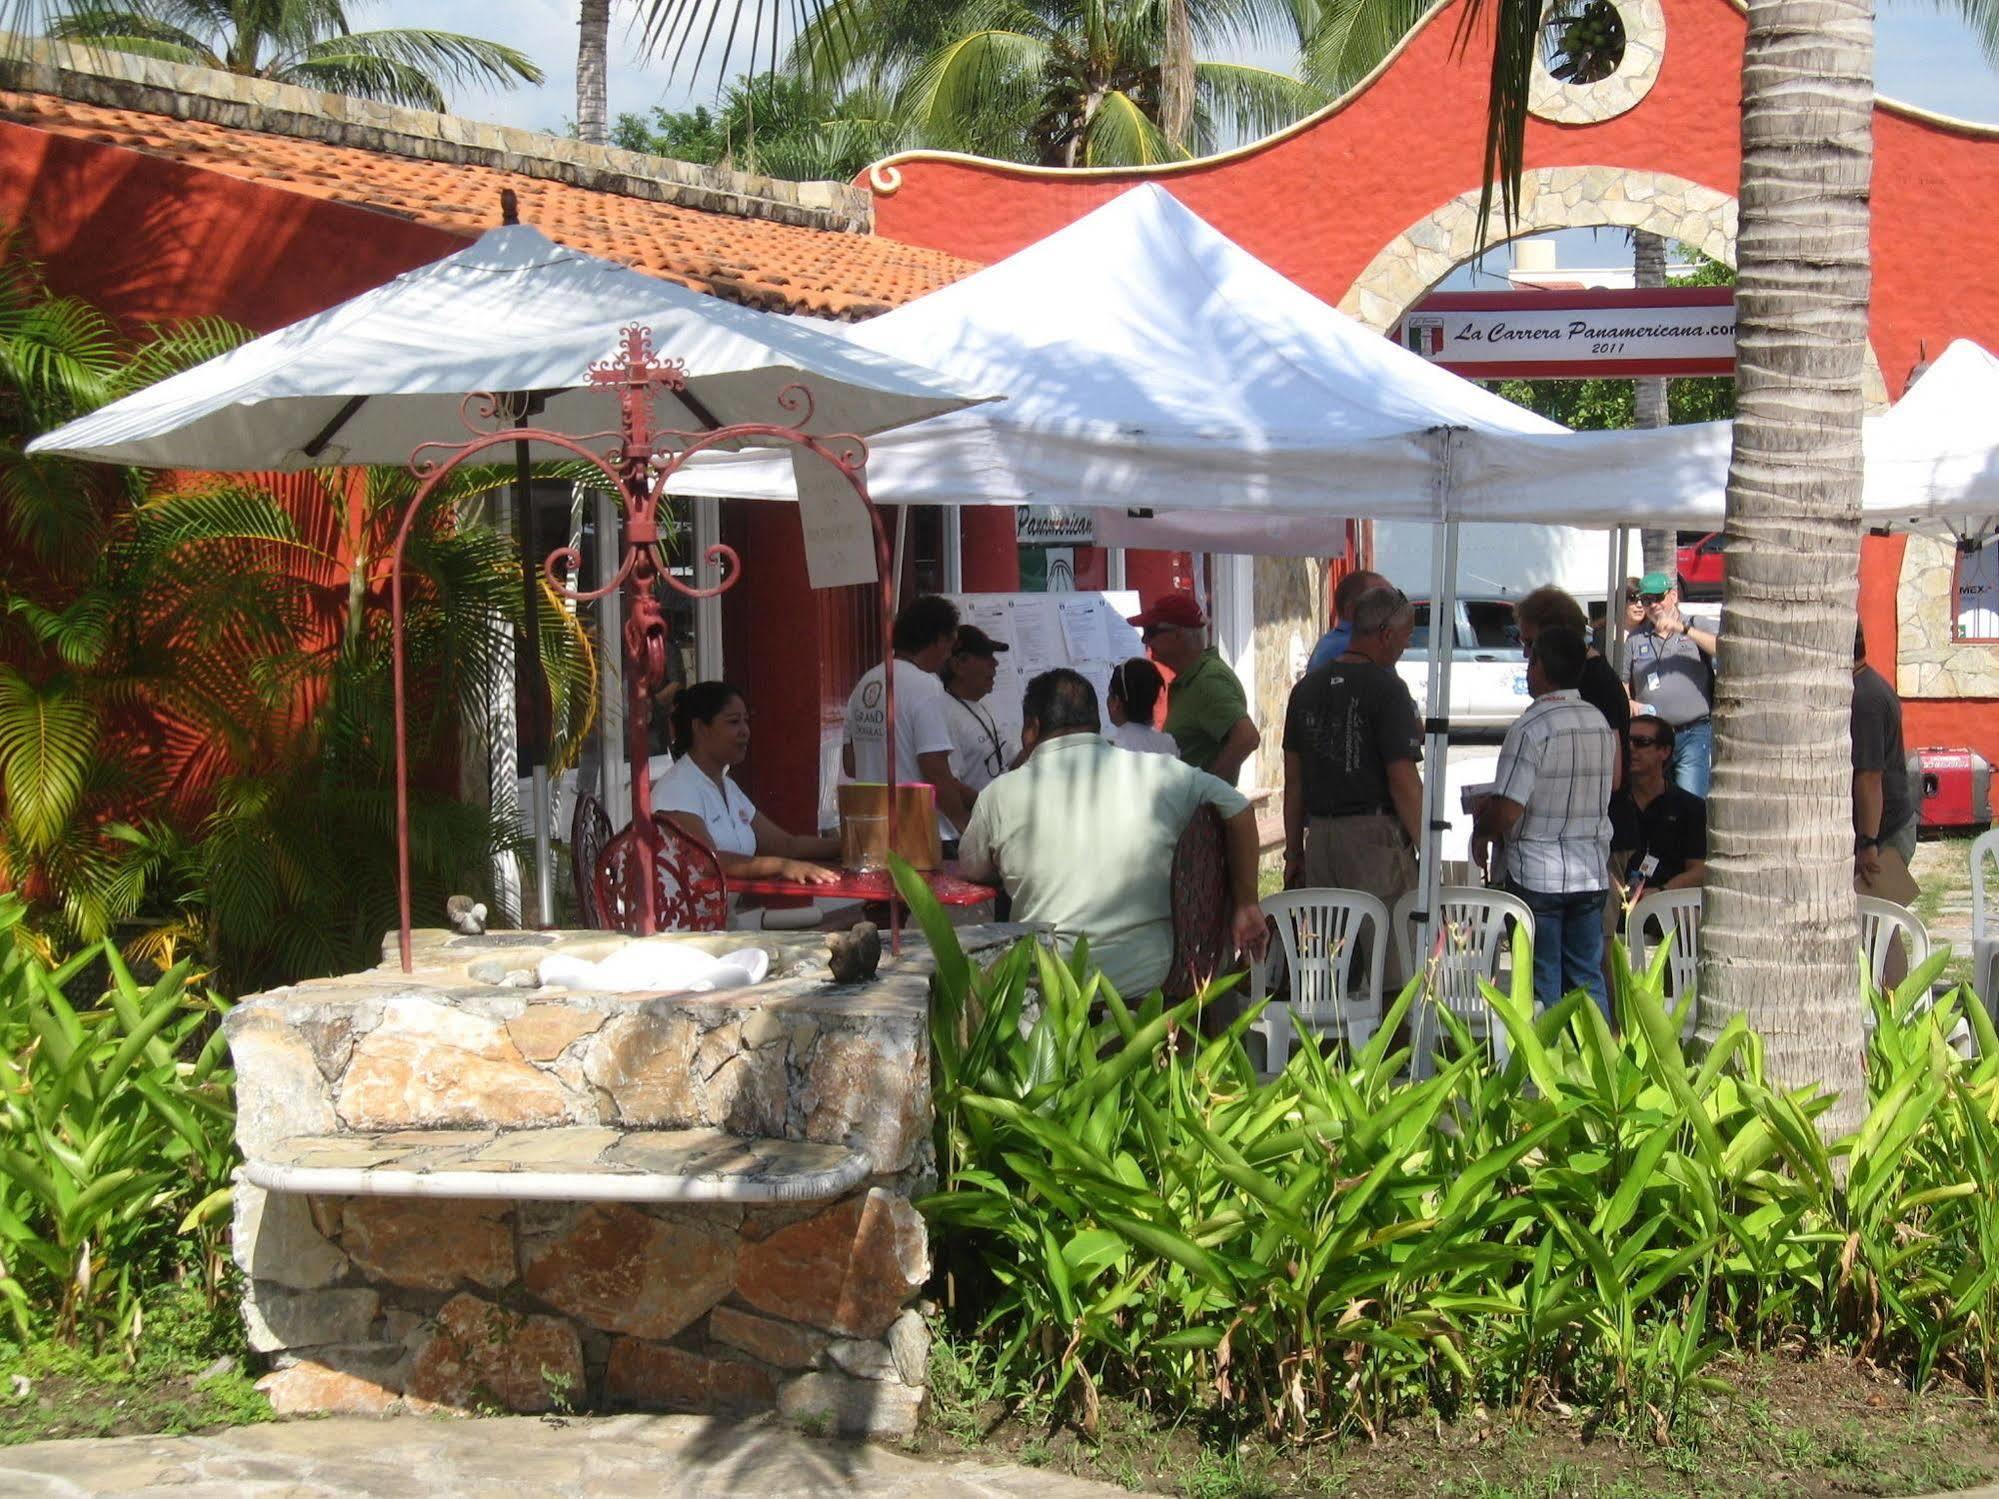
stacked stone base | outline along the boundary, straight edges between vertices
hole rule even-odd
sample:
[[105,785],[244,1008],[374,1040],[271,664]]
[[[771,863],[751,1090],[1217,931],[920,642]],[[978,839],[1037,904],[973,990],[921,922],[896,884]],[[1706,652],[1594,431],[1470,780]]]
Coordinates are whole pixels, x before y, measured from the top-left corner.
[[259,1230],[267,1251],[246,1308],[252,1343],[277,1365],[259,1385],[282,1413],[507,1412],[634,1409],[742,1413],[775,1409],[809,1427],[860,1435],[907,1436],[922,1405],[929,1338],[922,1315],[907,1304],[929,1273],[923,1227],[905,1196],[874,1186],[830,1204],[783,1208],[463,1201],[411,1198],[262,1196]]
[[520,1130],[509,1149],[523,1169],[555,1170],[569,1135],[696,1128],[844,1148],[866,1159],[869,1177],[834,1200],[803,1203],[551,1201],[430,1196],[333,1196],[238,1185],[235,1255],[246,1276],[250,1341],[272,1364],[262,1386],[280,1412],[667,1410],[737,1413],[775,1409],[811,1430],[901,1437],[913,1429],[923,1401],[928,1335],[915,1301],[930,1270],[924,1225],[909,1199],[929,1181],[928,954],[912,951],[868,985],[833,987],[820,978],[817,937],[772,943],[773,979],[753,989],[701,995],[611,995],[534,988],[536,950],[599,956],[625,939],[598,934],[499,934],[484,939],[422,933],[413,975],[384,967],[259,996],[238,1007],[226,1022],[238,1073],[238,1141],[252,1163],[281,1159],[288,1141],[356,1136],[372,1131],[419,1131],[443,1145],[473,1128]]

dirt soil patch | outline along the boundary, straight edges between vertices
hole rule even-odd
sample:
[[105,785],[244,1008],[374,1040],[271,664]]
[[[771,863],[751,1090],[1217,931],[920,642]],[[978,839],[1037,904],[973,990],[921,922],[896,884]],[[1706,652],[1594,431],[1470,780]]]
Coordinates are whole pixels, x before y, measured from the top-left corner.
[[1999,1409],[1961,1389],[1941,1388],[1916,1398],[1893,1379],[1836,1356],[1809,1358],[1772,1355],[1724,1362],[1716,1369],[1736,1390],[1683,1421],[1668,1442],[1590,1430],[1579,1416],[1557,1410],[1405,1423],[1377,1439],[1286,1449],[1185,1426],[1162,1426],[1129,1404],[1105,1402],[1102,1439],[1094,1444],[1040,1415],[957,1399],[942,1390],[916,1449],[936,1458],[1000,1459],[1189,1499],[1268,1499],[1297,1494],[1350,1494],[1375,1499],[1457,1496],[1467,1499],[1676,1499],[1680,1496],[1916,1495],[1968,1487],[1999,1479]]

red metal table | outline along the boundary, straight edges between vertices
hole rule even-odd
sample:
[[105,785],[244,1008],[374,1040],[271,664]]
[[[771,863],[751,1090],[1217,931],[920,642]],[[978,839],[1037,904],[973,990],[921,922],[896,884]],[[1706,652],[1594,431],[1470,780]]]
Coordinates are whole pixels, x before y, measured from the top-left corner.
[[[826,899],[839,899],[884,902],[897,897],[891,875],[886,870],[864,871],[840,869],[836,882],[816,884],[778,877],[730,878],[725,882],[730,893]],[[995,899],[997,889],[966,880],[947,869],[922,874],[932,893],[943,906],[971,906]]]

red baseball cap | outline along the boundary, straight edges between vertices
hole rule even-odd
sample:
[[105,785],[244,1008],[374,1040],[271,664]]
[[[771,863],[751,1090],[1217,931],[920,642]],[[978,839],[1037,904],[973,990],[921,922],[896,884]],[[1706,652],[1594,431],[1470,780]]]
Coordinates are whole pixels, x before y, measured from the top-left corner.
[[1203,628],[1207,622],[1199,605],[1191,594],[1183,591],[1166,594],[1155,599],[1149,608],[1130,618],[1129,623],[1142,630],[1155,625],[1162,625],[1191,629]]

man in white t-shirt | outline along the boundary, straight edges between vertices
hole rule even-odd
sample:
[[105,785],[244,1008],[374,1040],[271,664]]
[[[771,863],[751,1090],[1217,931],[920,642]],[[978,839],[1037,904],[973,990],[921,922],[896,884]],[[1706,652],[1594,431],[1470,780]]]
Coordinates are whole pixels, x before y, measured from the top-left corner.
[[[897,613],[892,629],[897,748],[896,782],[929,784],[935,787],[942,839],[952,841],[969,820],[974,793],[959,780],[950,767],[954,744],[948,714],[953,710],[937,672],[954,649],[959,623],[956,607],[947,599],[929,594],[913,600]],[[843,767],[850,778],[864,782],[887,782],[885,749],[887,708],[882,666],[866,671],[852,692],[846,710]]]

